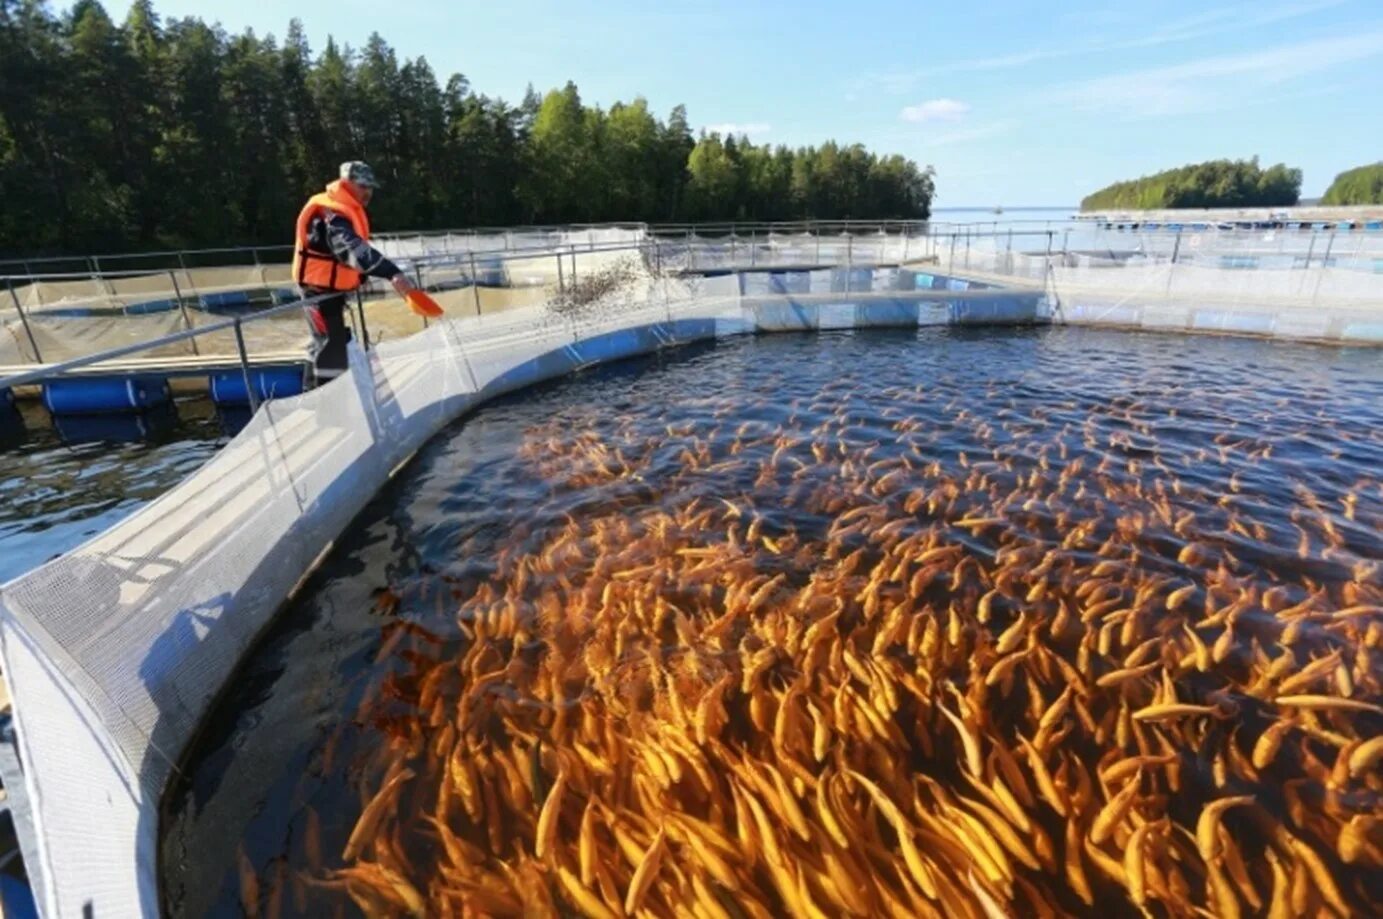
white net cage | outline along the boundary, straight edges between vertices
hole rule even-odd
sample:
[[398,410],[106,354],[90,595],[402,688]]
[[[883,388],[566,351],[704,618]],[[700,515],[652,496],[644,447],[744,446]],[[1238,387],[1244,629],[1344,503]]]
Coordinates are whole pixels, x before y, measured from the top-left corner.
[[11,689],[31,832],[27,859],[43,914],[50,916],[158,914],[159,798],[221,687],[294,588],[389,476],[438,429],[483,399],[591,364],[702,338],[753,331],[972,323],[1101,322],[1152,326],[1173,315],[1185,327],[1333,337],[1383,338],[1379,275],[1360,267],[1371,255],[1304,268],[1269,263],[1242,269],[1208,257],[1174,261],[1164,239],[1146,241],[1138,253],[1060,250],[1051,236],[796,233],[650,236],[639,230],[571,230],[554,245],[551,231],[532,231],[549,251],[512,248],[499,262],[507,280],[537,278],[534,301],[485,302],[479,283],[449,289],[448,271],[471,271],[471,249],[431,263],[424,258],[432,239],[390,241],[437,292],[448,318],[428,327],[391,300],[370,304],[374,348],[354,351],[348,374],[305,395],[268,402],[220,453],[174,489],[98,538],[0,588],[0,629],[5,677]]

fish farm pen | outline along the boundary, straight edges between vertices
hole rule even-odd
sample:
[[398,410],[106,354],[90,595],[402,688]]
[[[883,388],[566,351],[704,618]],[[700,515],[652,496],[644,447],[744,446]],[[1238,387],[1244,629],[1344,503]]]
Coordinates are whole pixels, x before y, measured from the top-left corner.
[[383,287],[363,289],[350,310],[356,338],[346,375],[314,388],[286,250],[259,248],[0,264],[0,495],[0,665],[10,700],[0,764],[15,850],[0,879],[7,910],[31,894],[43,916],[623,916],[1370,915],[1383,899],[1383,237],[1365,227],[1244,227],[1229,218],[1196,223],[831,223],[517,228],[385,237],[381,245],[446,311],[429,324]]

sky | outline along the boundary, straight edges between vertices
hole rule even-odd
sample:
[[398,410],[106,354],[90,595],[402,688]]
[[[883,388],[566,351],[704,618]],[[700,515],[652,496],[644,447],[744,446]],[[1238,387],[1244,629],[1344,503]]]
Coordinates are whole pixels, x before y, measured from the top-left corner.
[[[890,0],[680,0],[488,0],[409,0],[392,4],[354,0],[296,0],[289,4],[253,4],[239,0],[154,0],[163,18],[194,15],[232,30],[283,35],[290,15],[302,20],[315,51],[331,36],[357,47],[378,30],[404,59],[425,56],[440,78],[462,72],[476,91],[517,103],[530,82],[541,92],[574,80],[587,104],[607,105],[642,94],[662,116],[682,102],[693,126],[744,133],[757,143],[856,142],[936,167],[937,207],[1068,205],[1111,182],[1205,159],[1258,156],[1264,165],[1281,162],[1304,170],[1303,197],[1320,196],[1338,171],[1383,159],[1383,123],[1377,101],[1383,94],[1383,4],[1376,0],[1263,0],[1225,3],[1188,0],[1147,3]],[[128,0],[109,0],[107,10],[123,19]]]

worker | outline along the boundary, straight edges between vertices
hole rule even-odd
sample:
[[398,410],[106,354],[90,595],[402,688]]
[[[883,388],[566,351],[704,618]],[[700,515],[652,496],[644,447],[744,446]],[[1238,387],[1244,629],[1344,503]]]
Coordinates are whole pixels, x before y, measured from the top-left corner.
[[415,289],[401,269],[370,244],[370,228],[366,210],[378,185],[371,167],[358,160],[340,164],[338,179],[310,198],[297,219],[292,274],[304,298],[335,292],[307,309],[315,346],[314,364],[317,380],[322,383],[347,371],[347,344],[353,338],[345,320],[349,296],[369,277],[386,280],[420,313],[414,299],[431,300]]

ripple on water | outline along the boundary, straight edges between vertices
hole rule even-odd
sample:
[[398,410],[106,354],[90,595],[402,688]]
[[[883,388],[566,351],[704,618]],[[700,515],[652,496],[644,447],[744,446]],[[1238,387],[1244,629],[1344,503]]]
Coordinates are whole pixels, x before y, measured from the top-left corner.
[[58,432],[38,407],[26,406],[24,430],[0,444],[0,584],[5,582],[99,534],[166,491],[204,464],[226,441],[226,435],[210,402],[195,400],[178,402],[176,410],[139,420],[135,415],[63,420],[64,429]]

